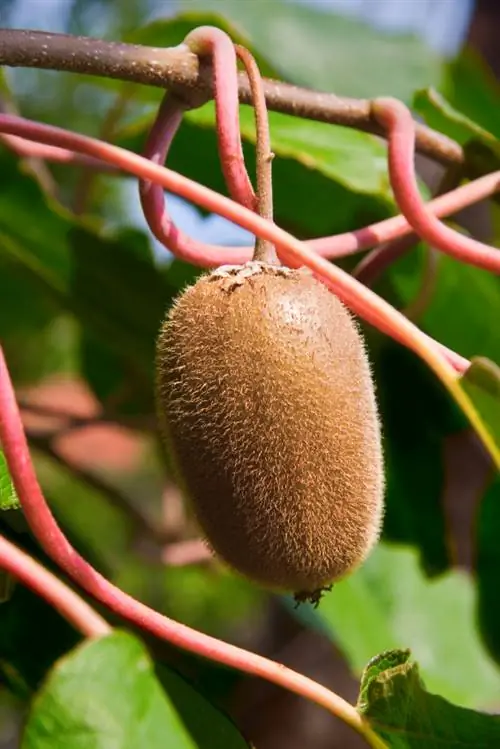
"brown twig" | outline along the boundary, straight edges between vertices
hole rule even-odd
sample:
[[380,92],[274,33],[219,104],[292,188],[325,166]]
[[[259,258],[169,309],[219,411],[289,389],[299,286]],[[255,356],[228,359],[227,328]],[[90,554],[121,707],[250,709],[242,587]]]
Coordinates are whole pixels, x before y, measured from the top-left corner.
[[[256,137],[256,172],[257,194],[257,211],[259,215],[273,221],[273,206],[272,161],[274,157],[271,147],[270,133],[268,115],[261,74],[253,55],[245,48],[239,45],[235,45],[236,54],[243,64],[249,80],[252,92],[255,117]],[[265,262],[272,264],[280,264],[273,244],[257,236],[253,260]]]
[[[112,42],[92,38],[29,30],[0,29],[0,65],[49,69],[118,79],[158,87],[175,89],[181,97],[211,95],[213,88],[211,68],[200,64],[198,58],[183,45],[171,48],[161,48]],[[294,86],[286,83],[264,79],[264,90],[268,109],[300,117],[354,128],[385,137],[384,128],[372,117],[370,101],[366,100],[346,98]],[[447,137],[421,124],[417,124],[417,151],[444,165],[461,164],[465,161],[464,151],[459,144]],[[241,103],[252,104],[251,90],[246,74],[240,73],[239,78],[239,95]]]

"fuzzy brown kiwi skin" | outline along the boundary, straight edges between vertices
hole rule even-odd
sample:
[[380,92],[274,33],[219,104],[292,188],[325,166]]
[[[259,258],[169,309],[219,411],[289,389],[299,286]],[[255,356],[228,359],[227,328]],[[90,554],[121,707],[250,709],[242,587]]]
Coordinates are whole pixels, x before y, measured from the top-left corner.
[[161,330],[157,346],[157,400],[160,424],[181,484],[190,499],[199,524],[214,552],[243,575],[272,589],[297,593],[297,600],[316,599],[324,589],[362,563],[379,537],[383,508],[383,461],[380,429],[372,377],[363,341],[351,316],[342,303],[305,269],[294,270],[254,262],[241,266],[223,268],[201,277],[176,300]]

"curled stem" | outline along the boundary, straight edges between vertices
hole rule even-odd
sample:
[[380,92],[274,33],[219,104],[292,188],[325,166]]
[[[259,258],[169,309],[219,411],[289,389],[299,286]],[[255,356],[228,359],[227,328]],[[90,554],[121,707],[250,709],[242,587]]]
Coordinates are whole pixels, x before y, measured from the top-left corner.
[[[152,180],[140,179],[139,184],[139,192],[142,209],[150,230],[157,239],[178,258],[197,266],[206,267],[216,266],[222,263],[238,264],[246,262],[252,255],[249,247],[226,247],[203,243],[188,236],[177,227],[170,217],[163,187]],[[144,156],[156,164],[163,165],[174,137],[180,125],[185,108],[184,104],[175,93],[167,92],[162,101],[155,121],[149,134],[144,150]]]
[[91,595],[124,619],[169,642],[173,645],[228,666],[265,679],[319,704],[341,719],[366,739],[369,745],[378,749],[383,749],[385,744],[353,706],[334,693],[312,680],[280,664],[197,631],[164,616],[125,593],[108,581],[89,564],[70,544],[57,524],[45,500],[34,470],[6,362],[0,346],[0,439],[12,478],[28,524],[44,550],[71,578]]
[[201,57],[211,55],[213,59],[213,75],[219,154],[223,172],[230,195],[237,202],[252,210],[256,209],[256,197],[245,166],[240,133],[238,80],[235,48],[230,37],[219,28],[208,26],[199,26],[186,36],[184,43],[191,51]]
[[[412,227],[404,216],[398,215],[351,232],[310,240],[306,244],[319,255],[331,259],[336,259],[354,254],[379,244],[401,238],[401,242],[386,248],[377,248],[372,255],[362,260],[356,270],[359,278],[365,283],[404,253],[416,241]],[[167,205],[162,186],[151,181],[141,180],[139,189],[142,207],[149,226],[154,236],[179,258],[200,267],[211,267],[223,264],[239,264],[251,260],[254,252],[252,247],[210,245],[192,239],[175,226],[168,213]],[[163,100],[145,146],[144,156],[159,165],[164,164],[173,139],[180,124],[185,106],[175,94],[167,93]],[[439,217],[447,216],[488,197],[500,189],[500,171],[480,178],[434,199],[427,204],[427,208]]]
[[420,195],[416,179],[414,164],[415,142],[415,125],[409,109],[400,101],[390,98],[375,99],[372,105],[373,114],[388,131],[389,170],[391,183],[398,206],[417,234],[437,249],[459,260],[485,269],[495,273],[500,273],[500,251],[456,231],[445,225],[430,213]]
[[[257,214],[272,221],[273,217],[272,162],[274,156],[272,152],[267,107],[262,84],[262,80],[258,66],[252,54],[243,46],[235,45],[236,54],[243,63],[248,76],[253,99],[256,127],[256,152]],[[275,264],[279,263],[273,243],[257,237],[253,256],[253,260]]]
[[8,572],[25,586],[44,599],[51,605],[72,625],[85,636],[92,637],[98,637],[111,633],[111,628],[99,614],[77,594],[38,562],[5,538],[0,535],[0,568]]
[[387,242],[383,243],[374,249],[361,259],[354,269],[352,275],[367,286],[373,286],[385,270],[415,247],[421,241],[419,236],[412,233]]
[[119,147],[108,144],[56,127],[44,125],[8,115],[0,115],[0,131],[19,134],[23,137],[54,145],[60,145],[107,161],[143,179],[157,182],[165,188],[213,212],[274,243],[280,257],[291,267],[308,266],[352,311],[383,332],[409,348],[422,358],[441,380],[474,426],[478,435],[496,462],[500,467],[500,453],[489,433],[477,416],[475,409],[467,396],[458,383],[454,367],[443,354],[443,347],[416,327],[387,302],[336,266],[315,254],[305,244],[274,224],[227,198],[179,174]]

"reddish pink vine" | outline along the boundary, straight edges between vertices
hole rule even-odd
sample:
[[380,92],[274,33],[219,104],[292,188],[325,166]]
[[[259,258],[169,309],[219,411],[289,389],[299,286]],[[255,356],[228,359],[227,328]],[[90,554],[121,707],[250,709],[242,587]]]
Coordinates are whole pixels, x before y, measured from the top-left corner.
[[436,248],[459,260],[485,269],[497,274],[500,273],[500,251],[455,231],[441,222],[429,212],[419,193],[414,166],[415,140],[415,124],[410,112],[406,106],[397,100],[389,98],[381,98],[374,101],[372,107],[373,114],[388,130],[389,141],[388,158],[390,178],[396,200],[403,214],[418,235]]

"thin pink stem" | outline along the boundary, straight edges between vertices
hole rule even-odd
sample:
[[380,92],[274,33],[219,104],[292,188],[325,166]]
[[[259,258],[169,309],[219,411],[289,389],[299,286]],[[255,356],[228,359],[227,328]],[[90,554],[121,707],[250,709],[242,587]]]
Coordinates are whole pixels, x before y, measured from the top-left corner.
[[[317,239],[308,241],[308,245],[323,257],[334,259],[350,255],[382,243],[402,238],[413,233],[413,227],[404,216],[398,215],[352,232]],[[461,186],[445,194],[435,198],[426,204],[426,209],[440,218],[454,214],[464,208],[490,196],[500,189],[500,170]]]
[[[244,263],[251,259],[254,251],[252,247],[210,245],[193,239],[176,227],[168,212],[167,203],[162,186],[154,182],[141,180],[139,184],[139,193],[144,215],[153,234],[158,240],[180,259],[200,267],[215,267],[223,263],[232,264]],[[346,256],[412,231],[411,225],[401,216],[396,216],[352,232],[308,241],[308,245],[320,255],[333,259]],[[174,94],[166,93],[146,142],[143,155],[158,165],[164,164],[174,137],[180,125],[185,107]],[[500,187],[500,171],[478,179],[430,202],[429,207],[440,217],[461,209],[490,195]],[[393,251],[385,253],[378,249],[373,256],[374,270],[383,262],[396,259],[408,245],[404,237],[401,244],[393,247]],[[365,266],[361,265],[364,275],[368,273]],[[370,262],[364,259],[365,264],[369,266]],[[415,241],[413,234],[410,241]]]
[[[412,234],[392,242],[386,243],[375,249],[364,258],[360,262],[355,268],[352,275],[362,283],[368,286],[372,285],[383,271],[393,262],[400,258],[420,240],[413,234]],[[458,373],[462,374],[467,370],[470,365],[470,361],[442,344],[429,338],[429,344],[435,343],[443,356],[454,368]]]
[[241,140],[239,117],[239,97],[236,53],[231,38],[224,32],[216,27],[200,26],[188,34],[184,42],[193,53],[199,56],[211,55],[213,59],[213,73],[218,142],[221,165],[229,192],[233,199],[251,210],[255,210],[257,206],[256,197],[245,166]]
[[436,344],[439,351],[442,355],[461,376],[470,367],[470,361],[456,352],[431,338],[426,336],[428,339],[429,345]]
[[71,624],[84,635],[90,637],[98,637],[111,633],[111,628],[104,619],[77,594],[34,559],[2,536],[0,536],[0,568],[8,572],[24,585],[43,598],[51,605]]
[[354,268],[352,275],[367,286],[372,286],[385,270],[404,255],[422,240],[416,234],[410,234],[388,242],[385,242],[368,253]]
[[388,139],[389,171],[394,194],[400,209],[417,234],[437,249],[459,260],[485,269],[495,273],[500,273],[500,251],[455,231],[441,222],[430,213],[419,192],[414,167],[415,139],[415,124],[408,108],[396,99],[388,98],[375,99],[372,105],[373,116],[388,130]]
[[114,167],[101,160],[78,154],[71,150],[42,144],[24,139],[17,136],[4,134],[1,139],[7,147],[21,157],[28,158],[36,158],[55,162],[72,164],[91,168],[113,173],[117,171]]
[[[215,267],[223,263],[236,264],[247,262],[253,257],[254,248],[211,245],[192,239],[175,226],[169,215],[163,187],[151,181],[140,181],[140,198],[145,217],[154,236],[179,258],[200,267]],[[412,232],[412,228],[403,216],[395,216],[355,231],[308,241],[308,246],[320,255],[332,259],[340,258],[401,237],[401,245],[394,245],[387,254],[380,247],[374,251],[373,258],[363,260],[358,270],[363,272],[363,283],[369,277],[371,262],[374,273],[403,254],[408,245],[405,235]],[[184,108],[181,102],[174,94],[166,93],[144,149],[144,156],[159,165],[164,164],[173,139],[181,122]],[[456,212],[491,195],[500,188],[500,172],[495,172],[458,188],[429,202],[428,207],[436,216],[443,217]]]
[[[167,203],[163,187],[154,181],[139,180],[139,192],[142,208],[150,230],[157,239],[178,258],[200,267],[217,266],[222,263],[239,264],[247,261],[251,258],[253,250],[247,247],[227,247],[202,243],[188,236],[175,225],[168,212]],[[149,134],[144,150],[144,156],[156,164],[163,165],[174,137],[180,125],[185,108],[180,100],[174,94],[167,92],[162,101],[155,121]]]
[[131,597],[108,581],[80,556],[70,544],[58,526],[42,494],[29,453],[27,442],[3,352],[0,347],[0,438],[12,478],[28,524],[44,550],[68,575],[91,595],[126,620],[176,646],[231,667],[268,680],[321,705],[339,717],[364,737],[372,746],[380,749],[385,746],[354,707],[332,692],[306,677],[272,661],[199,632],[166,617]]
[[[155,237],[179,258],[200,267],[215,267],[223,263],[237,264],[249,261],[253,257],[254,247],[212,245],[199,242],[184,234],[170,219],[162,188],[154,183],[141,181],[140,186],[142,207],[151,230]],[[355,231],[311,240],[306,243],[322,257],[335,259],[351,255],[380,243],[402,237],[402,245],[394,246],[387,254],[380,248],[362,260],[354,273],[366,285],[373,283],[373,278],[405,251],[408,246],[404,236],[412,232],[412,228],[403,216],[395,216]],[[475,180],[429,202],[426,207],[439,217],[445,217],[488,197],[500,188],[500,172],[495,172]],[[78,154],[71,150],[30,141],[14,135],[2,135],[6,143],[21,156],[31,157],[83,166],[113,173],[122,171],[103,160]],[[164,99],[156,121],[148,138],[144,156],[159,164],[164,164],[172,140],[178,128],[182,114],[181,103],[172,96],[173,100],[168,106]],[[166,120],[169,115],[172,119],[169,124]]]
[[291,267],[308,266],[352,311],[383,332],[413,350],[437,372],[440,368],[442,378],[451,377],[454,373],[441,368],[447,363],[435,359],[437,354],[441,357],[440,345],[424,334],[387,302],[336,266],[315,254],[303,243],[274,224],[226,197],[179,174],[119,147],[59,128],[29,121],[20,117],[0,114],[0,131],[19,134],[23,137],[52,145],[60,146],[104,160],[145,180],[156,181],[165,188],[241,226],[254,234],[274,243],[281,258]]

